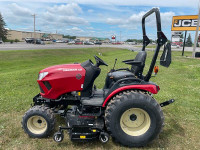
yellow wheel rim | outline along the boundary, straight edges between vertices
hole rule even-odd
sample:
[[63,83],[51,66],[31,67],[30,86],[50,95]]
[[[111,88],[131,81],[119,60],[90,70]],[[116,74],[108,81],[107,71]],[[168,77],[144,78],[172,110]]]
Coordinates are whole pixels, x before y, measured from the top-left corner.
[[27,122],[27,127],[30,131],[31,132],[34,134],[40,134],[44,133],[47,129],[47,123],[45,119],[43,117],[39,116],[33,116],[29,118]]
[[148,113],[142,109],[138,108],[132,108],[127,110],[122,114],[122,115],[120,119],[120,125],[123,131],[127,134],[133,136],[139,136],[143,134],[150,128],[151,120]]

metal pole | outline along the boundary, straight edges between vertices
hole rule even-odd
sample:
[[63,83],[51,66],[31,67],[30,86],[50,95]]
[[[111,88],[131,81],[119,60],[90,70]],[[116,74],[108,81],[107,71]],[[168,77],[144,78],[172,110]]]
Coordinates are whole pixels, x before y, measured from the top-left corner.
[[172,42],[173,31],[171,31],[171,44]]
[[34,17],[34,45],[35,43],[35,16],[37,15],[33,14],[32,16]]
[[182,53],[182,56],[184,56],[184,52],[185,44],[186,39],[187,31],[185,31],[184,41]]
[[[193,50],[192,57],[195,58],[195,52],[197,43],[198,33],[199,29],[200,17],[200,6],[198,8],[199,12],[198,10],[198,20],[196,30],[195,38]],[[200,3],[198,4],[200,5]]]

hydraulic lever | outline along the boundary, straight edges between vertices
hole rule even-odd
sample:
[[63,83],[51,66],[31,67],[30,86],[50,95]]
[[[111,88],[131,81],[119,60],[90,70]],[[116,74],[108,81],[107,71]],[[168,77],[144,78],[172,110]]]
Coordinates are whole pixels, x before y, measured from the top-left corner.
[[117,61],[117,59],[116,57],[114,64],[113,69],[110,70],[110,72],[114,72],[116,70],[114,69]]
[[115,62],[113,67],[113,71],[114,70],[117,60],[117,59],[116,57]]

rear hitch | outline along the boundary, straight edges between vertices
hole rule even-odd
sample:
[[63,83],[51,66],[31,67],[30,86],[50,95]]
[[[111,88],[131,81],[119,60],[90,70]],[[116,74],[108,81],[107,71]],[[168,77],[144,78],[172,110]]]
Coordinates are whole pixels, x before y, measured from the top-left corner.
[[160,103],[160,106],[163,107],[175,102],[175,100],[173,99],[171,99],[162,103]]

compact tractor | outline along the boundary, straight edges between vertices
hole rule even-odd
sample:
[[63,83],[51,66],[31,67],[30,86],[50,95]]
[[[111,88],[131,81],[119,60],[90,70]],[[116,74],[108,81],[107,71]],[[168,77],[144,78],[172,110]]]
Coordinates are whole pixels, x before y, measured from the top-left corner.
[[[56,142],[61,142],[64,137],[64,130],[67,130],[72,141],[86,141],[94,139],[98,139],[103,143],[108,142],[110,136],[116,141],[125,146],[134,147],[144,146],[158,136],[161,131],[164,124],[164,116],[161,108],[175,101],[172,99],[159,104],[153,97],[153,94],[157,94],[160,89],[159,86],[148,80],[151,78],[160,48],[164,45],[164,50],[160,60],[160,64],[167,67],[171,64],[171,53],[170,44],[166,44],[167,39],[161,29],[161,22],[159,9],[153,8],[143,16],[142,20],[143,40],[143,45],[142,50],[136,55],[135,59],[126,60],[122,61],[126,64],[132,66],[129,68],[111,69],[107,75],[103,89],[97,89],[94,82],[101,72],[100,66],[108,66],[106,62],[95,55],[96,65],[90,59],[80,64],[79,63],[58,65],[49,67],[40,71],[37,82],[38,82],[41,92],[33,98],[33,106],[23,115],[22,124],[24,130],[30,137],[37,138],[43,138],[49,136],[54,129],[55,123],[55,113],[65,118],[65,126],[59,126],[59,130],[55,133],[53,137]],[[148,71],[146,75],[143,75],[147,53],[144,48],[151,42],[146,35],[145,24],[145,18],[154,13],[155,13],[157,26],[157,46]]]

